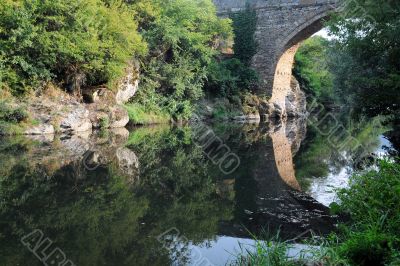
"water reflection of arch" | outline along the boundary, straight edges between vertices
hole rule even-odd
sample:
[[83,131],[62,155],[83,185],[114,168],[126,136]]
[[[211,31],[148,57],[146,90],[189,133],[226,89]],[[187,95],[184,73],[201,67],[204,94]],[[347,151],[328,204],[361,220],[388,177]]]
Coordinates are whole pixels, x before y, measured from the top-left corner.
[[278,130],[270,134],[272,141],[273,145],[273,149],[276,166],[280,176],[284,182],[292,188],[300,191],[301,188],[296,178],[295,173],[293,162],[292,144],[289,140],[287,132],[287,126],[281,126]]
[[[265,236],[265,230],[274,235],[279,231],[282,238],[290,239],[310,230],[324,234],[333,230],[334,219],[330,216],[328,208],[319,203],[305,193],[301,192],[300,186],[295,176],[295,171],[292,157],[297,151],[305,133],[303,128],[306,124],[302,120],[284,122],[280,125],[272,125],[269,129],[269,138],[252,142],[251,146],[237,151],[241,156],[242,164],[239,172],[236,172],[234,190],[235,188],[235,205],[234,218],[229,221],[221,221],[219,233],[223,235],[248,238],[254,235],[261,237]],[[254,131],[263,131],[261,127]]]

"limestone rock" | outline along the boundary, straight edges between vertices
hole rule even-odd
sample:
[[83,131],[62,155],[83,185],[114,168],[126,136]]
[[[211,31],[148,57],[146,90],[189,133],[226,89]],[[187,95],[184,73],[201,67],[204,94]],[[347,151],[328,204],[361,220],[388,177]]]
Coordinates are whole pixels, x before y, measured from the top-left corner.
[[92,124],[92,127],[96,129],[100,128],[104,125],[101,123],[107,123],[106,127],[109,127],[109,116],[107,112],[99,110],[90,110],[90,120]]
[[92,129],[92,124],[89,118],[89,112],[84,106],[78,105],[77,105],[74,110],[73,110],[69,113],[66,114],[61,120],[60,127],[60,131],[63,132],[70,132],[68,131],[76,132],[80,132],[87,131]]
[[132,63],[131,65],[127,67],[125,72],[126,72],[125,76],[118,84],[118,89],[115,98],[117,103],[119,104],[123,104],[129,101],[136,93],[138,89],[139,85],[139,67],[137,63]]
[[129,117],[128,113],[123,107],[119,106],[115,106],[110,108],[110,122],[109,127],[112,128],[118,128],[125,127],[129,122]]
[[306,113],[306,99],[305,92],[301,91],[299,83],[295,78],[296,77],[292,77],[290,90],[287,95],[285,100],[285,104],[286,112],[287,117],[297,117],[304,116]]

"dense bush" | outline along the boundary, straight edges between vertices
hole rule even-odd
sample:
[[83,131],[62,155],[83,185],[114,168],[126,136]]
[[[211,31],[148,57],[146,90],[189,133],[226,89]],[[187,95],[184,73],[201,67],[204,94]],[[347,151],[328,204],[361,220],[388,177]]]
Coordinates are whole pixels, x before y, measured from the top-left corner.
[[78,94],[82,85],[87,86],[111,82],[121,76],[127,63],[134,55],[145,53],[146,47],[137,31],[137,26],[133,18],[134,13],[121,1],[116,0],[111,1],[93,0],[84,1],[76,0],[67,1],[57,0],[30,1],[26,0],[0,0],[0,62],[1,86],[9,87],[14,94],[20,93],[48,81],[56,81],[62,86]]
[[20,107],[11,106],[8,102],[1,100],[0,101],[0,120],[7,122],[14,123],[18,123],[23,121],[27,119],[28,115],[24,109]]

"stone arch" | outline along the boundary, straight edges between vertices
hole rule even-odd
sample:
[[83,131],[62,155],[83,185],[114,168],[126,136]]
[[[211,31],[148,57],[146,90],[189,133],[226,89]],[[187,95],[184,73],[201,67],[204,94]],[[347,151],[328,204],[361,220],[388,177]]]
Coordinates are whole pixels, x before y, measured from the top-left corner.
[[279,106],[282,110],[280,115],[285,116],[286,114],[285,109],[287,96],[291,90],[292,75],[292,71],[295,55],[301,43],[323,28],[323,21],[329,19],[331,8],[323,8],[320,12],[316,13],[311,19],[307,17],[293,23],[298,27],[296,27],[290,31],[283,34],[285,37],[277,41],[277,46],[278,48],[275,61],[272,88],[271,103]]

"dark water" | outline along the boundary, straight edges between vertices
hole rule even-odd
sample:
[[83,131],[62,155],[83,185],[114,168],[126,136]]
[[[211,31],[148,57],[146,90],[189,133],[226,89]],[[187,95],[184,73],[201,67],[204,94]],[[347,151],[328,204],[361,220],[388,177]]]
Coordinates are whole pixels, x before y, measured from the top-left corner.
[[[317,234],[325,234],[335,229],[336,217],[331,217],[327,206],[334,198],[332,187],[344,187],[353,167],[346,152],[329,146],[324,137],[302,120],[278,125],[233,125],[224,124],[193,126],[156,126],[70,136],[0,139],[0,265],[57,265],[57,259],[69,262],[65,265],[225,265],[238,250],[238,243],[251,245],[253,236],[261,238],[279,233],[281,238],[292,239],[310,234],[311,230]],[[353,133],[373,152],[387,153],[383,146],[392,146],[383,136],[386,128],[373,126],[367,121]],[[230,159],[222,160],[229,155]]]

